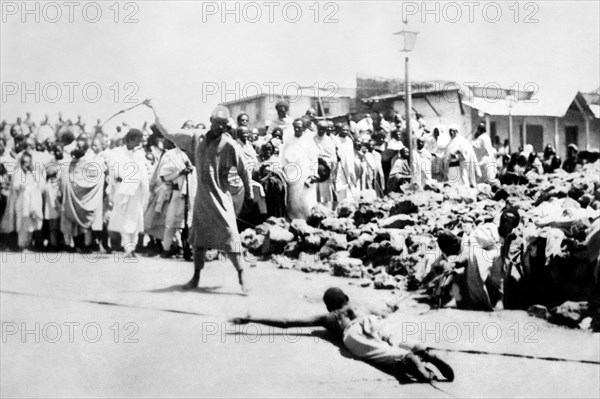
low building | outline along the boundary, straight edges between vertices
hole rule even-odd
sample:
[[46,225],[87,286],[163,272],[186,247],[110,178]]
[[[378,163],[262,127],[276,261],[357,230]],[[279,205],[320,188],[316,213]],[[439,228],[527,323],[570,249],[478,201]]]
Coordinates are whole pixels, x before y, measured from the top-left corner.
[[597,104],[589,104],[584,94],[580,92],[574,92],[569,94],[559,93],[532,93],[528,97],[519,99],[509,90],[504,98],[492,97],[488,95],[482,95],[477,88],[473,88],[474,96],[462,102],[471,115],[471,120],[484,119],[490,133],[496,142],[509,141],[512,151],[526,144],[532,144],[535,151],[541,152],[547,144],[553,145],[559,155],[564,158],[566,154],[566,149],[569,144],[576,144],[580,150],[597,151],[600,146],[600,117]]
[[[426,82],[411,82],[412,117],[421,116],[429,128],[439,125],[447,126],[456,123],[464,134],[469,134],[477,120],[472,121],[470,112],[466,111],[463,105],[463,93],[459,85],[450,81],[430,81]],[[391,119],[395,112],[405,116],[405,101],[404,82],[398,85],[398,92],[390,94],[384,94],[361,99],[362,103],[366,105],[371,113],[382,113],[385,119]]]
[[[559,156],[565,158],[567,146],[572,143],[577,145],[581,150],[596,151],[600,148],[600,110],[599,93],[530,91],[488,87],[478,87],[472,86],[462,90],[459,84],[449,81],[411,82],[412,114],[420,114],[430,129],[437,125],[458,124],[462,134],[470,138],[479,123],[485,122],[493,141],[497,146],[508,140],[512,152],[527,144],[532,144],[535,151],[541,152],[546,145],[551,144],[555,147]],[[382,112],[386,118],[394,112],[405,114],[404,87],[398,87],[398,92],[359,99],[371,112]]]
[[241,113],[249,114],[251,126],[260,128],[264,127],[271,121],[277,119],[277,113],[275,109],[276,103],[284,98],[290,105],[289,115],[293,117],[299,117],[305,114],[306,110],[312,107],[317,111],[318,116],[330,118],[345,115],[353,110],[355,93],[354,89],[330,88],[317,90],[314,88],[304,88],[297,90],[290,89],[289,91],[292,95],[284,97],[266,93],[225,102],[220,104],[228,109],[231,115],[235,118]]

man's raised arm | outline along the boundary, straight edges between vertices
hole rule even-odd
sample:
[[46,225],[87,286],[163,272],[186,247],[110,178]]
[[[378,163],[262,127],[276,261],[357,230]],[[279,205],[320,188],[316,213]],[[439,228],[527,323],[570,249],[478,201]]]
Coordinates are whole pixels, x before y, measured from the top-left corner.
[[174,129],[170,126],[166,126],[165,122],[159,118],[157,111],[154,105],[152,104],[151,99],[147,99],[141,102],[153,111],[155,118],[155,123],[158,129],[166,138],[174,143],[182,150],[188,154],[194,154],[195,149],[197,142],[197,136],[200,135],[200,131],[196,129]]

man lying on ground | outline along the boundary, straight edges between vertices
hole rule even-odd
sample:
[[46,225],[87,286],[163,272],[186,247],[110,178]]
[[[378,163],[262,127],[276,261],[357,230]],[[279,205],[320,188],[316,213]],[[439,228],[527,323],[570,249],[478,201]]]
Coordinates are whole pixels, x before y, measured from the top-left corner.
[[359,359],[390,368],[397,372],[408,374],[415,378],[420,382],[427,382],[437,379],[436,374],[424,366],[426,362],[435,366],[448,381],[453,381],[454,375],[452,368],[446,363],[419,344],[413,345],[394,340],[385,318],[392,311],[389,307],[385,310],[368,309],[364,307],[351,304],[348,297],[340,288],[332,287],[325,291],[323,300],[329,312],[318,316],[294,319],[288,318],[257,318],[249,317],[232,319],[231,322],[237,324],[257,323],[280,328],[307,327],[323,327],[340,339],[348,350]]

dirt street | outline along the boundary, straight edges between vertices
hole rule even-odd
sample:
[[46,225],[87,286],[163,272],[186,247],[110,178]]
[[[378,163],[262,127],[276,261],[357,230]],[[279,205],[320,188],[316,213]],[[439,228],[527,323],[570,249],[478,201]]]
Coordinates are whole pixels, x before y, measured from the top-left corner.
[[225,322],[228,318],[248,315],[308,315],[326,311],[320,299],[325,288],[335,285],[341,287],[356,301],[400,300],[400,293],[362,288],[354,280],[277,269],[272,263],[262,262],[248,271],[252,290],[249,296],[240,295],[235,271],[229,263],[218,259],[208,263],[198,290],[184,293],[177,287],[191,277],[192,264],[178,260],[139,258],[138,262],[126,263],[112,256],[82,258],[79,254],[2,254],[0,309],[2,328],[0,389],[2,397],[387,397],[598,397],[600,390],[600,366],[595,364],[456,352],[466,350],[595,361],[600,361],[600,335],[554,326],[517,311],[494,313],[469,312],[454,310],[430,311],[407,300],[400,302],[400,310],[390,317],[398,332],[410,339],[423,341],[429,346],[453,351],[439,351],[455,369],[456,379],[453,383],[422,384],[404,383],[372,366],[352,359],[349,353],[332,343],[323,331],[307,329],[282,330],[254,325],[236,326]]

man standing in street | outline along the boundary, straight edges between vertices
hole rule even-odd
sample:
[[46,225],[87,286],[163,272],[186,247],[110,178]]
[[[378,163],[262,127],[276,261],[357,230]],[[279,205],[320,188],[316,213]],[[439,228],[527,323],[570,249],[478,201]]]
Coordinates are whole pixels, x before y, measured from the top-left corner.
[[243,292],[248,292],[244,269],[241,241],[237,226],[233,201],[229,191],[228,176],[230,169],[235,166],[243,182],[247,199],[252,200],[253,196],[250,184],[250,177],[247,172],[241,150],[229,134],[225,134],[229,117],[228,109],[219,106],[212,112],[210,120],[211,124],[210,130],[205,134],[201,131],[194,129],[170,131],[162,124],[154,107],[149,99],[142,102],[154,112],[157,126],[166,138],[172,141],[186,153],[194,154],[198,179],[197,192],[194,205],[192,228],[192,244],[194,248],[194,276],[183,288],[194,289],[199,285],[201,271],[204,266],[206,250],[210,248],[218,249],[228,256],[238,273],[239,282]]

